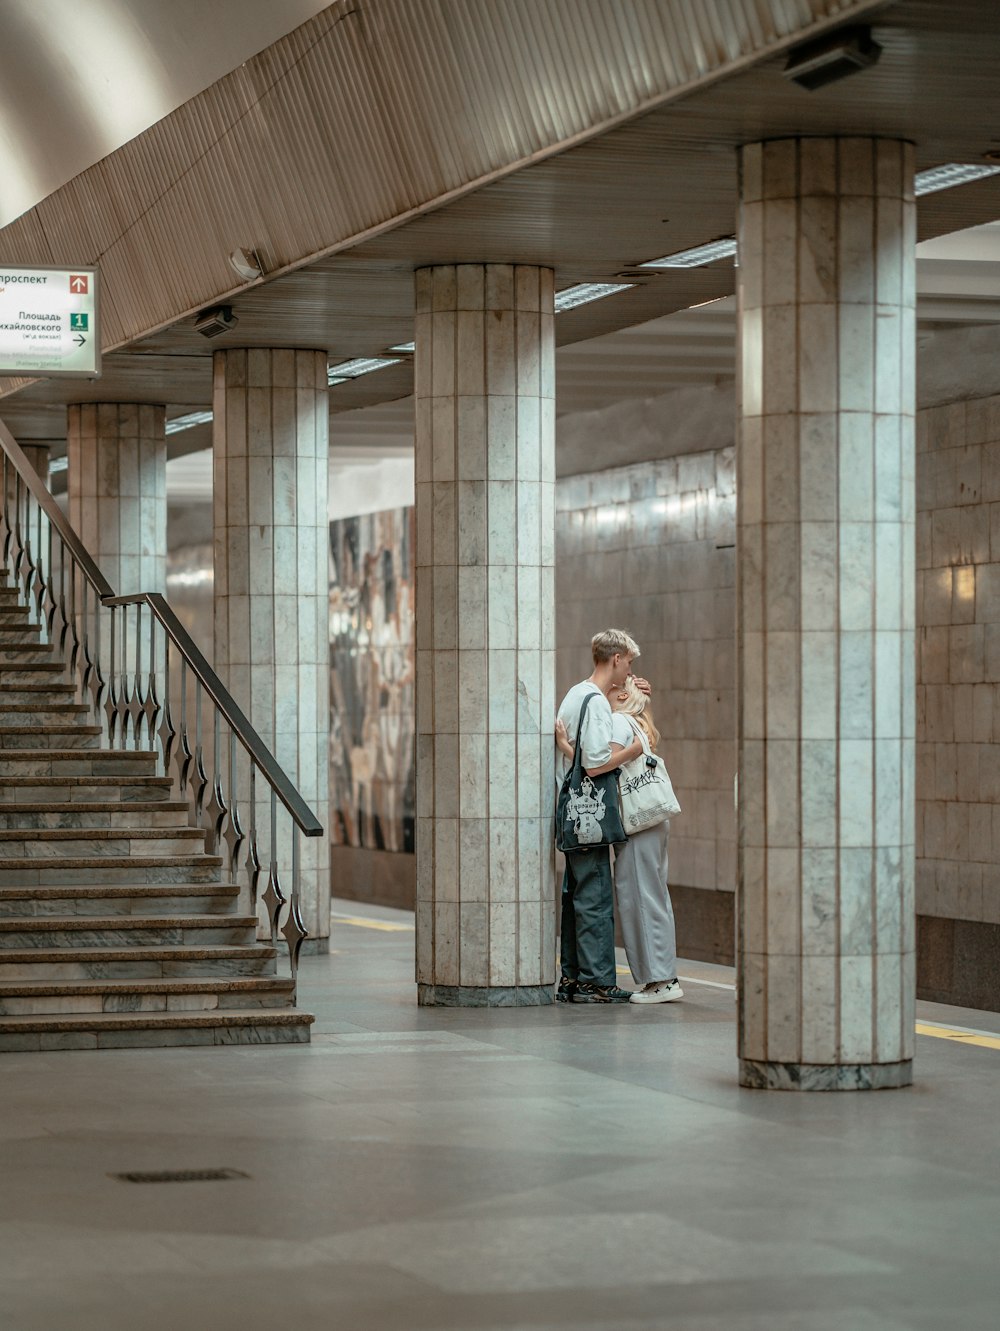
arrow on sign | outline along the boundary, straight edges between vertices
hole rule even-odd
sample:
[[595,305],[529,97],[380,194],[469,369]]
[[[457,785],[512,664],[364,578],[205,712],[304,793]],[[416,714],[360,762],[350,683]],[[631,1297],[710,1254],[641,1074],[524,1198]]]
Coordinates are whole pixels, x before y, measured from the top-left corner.
[[81,335],[73,339],[76,345],[81,346],[86,343],[87,339]]
[[76,275],[71,277],[70,284],[71,291],[78,294],[88,293],[88,279],[84,276]]

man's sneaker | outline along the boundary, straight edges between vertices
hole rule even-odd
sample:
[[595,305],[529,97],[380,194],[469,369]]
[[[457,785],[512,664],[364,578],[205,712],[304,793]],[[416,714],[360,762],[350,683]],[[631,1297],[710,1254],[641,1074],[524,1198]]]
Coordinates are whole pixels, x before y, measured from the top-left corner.
[[577,981],[562,974],[556,991],[555,998],[557,1002],[570,1003],[573,1001],[578,985]]
[[648,1004],[672,1002],[683,998],[683,991],[677,979],[667,981],[659,981],[648,984],[631,995],[630,1002],[636,1004]]
[[572,1002],[581,1003],[626,1003],[630,1001],[631,991],[625,990],[614,985],[604,987],[588,982],[578,982]]

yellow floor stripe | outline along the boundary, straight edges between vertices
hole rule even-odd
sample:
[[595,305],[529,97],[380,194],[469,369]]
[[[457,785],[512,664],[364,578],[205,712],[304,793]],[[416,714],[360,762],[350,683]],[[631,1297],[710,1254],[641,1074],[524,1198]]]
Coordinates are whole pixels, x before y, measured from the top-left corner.
[[403,932],[410,933],[414,932],[414,926],[402,924],[394,922],[377,920],[367,918],[337,915],[331,917],[337,924],[346,924],[351,926],[389,932]]
[[947,1039],[959,1043],[1000,1050],[1000,1036],[929,1025],[921,1022],[916,1022],[916,1034],[937,1038]]

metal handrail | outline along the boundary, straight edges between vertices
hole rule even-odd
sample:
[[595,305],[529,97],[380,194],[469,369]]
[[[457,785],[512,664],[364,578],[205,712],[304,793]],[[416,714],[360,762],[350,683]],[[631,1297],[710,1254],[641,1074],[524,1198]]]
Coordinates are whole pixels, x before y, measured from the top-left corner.
[[102,603],[109,608],[145,604],[164,628],[230,728],[304,835],[308,837],[323,836],[324,829],[221,681],[162,594],[146,592],[123,596],[110,595],[102,598]]
[[[165,774],[175,765],[179,790],[190,802],[193,826],[204,827],[207,853],[215,855],[228,845],[230,870],[236,875],[242,851],[253,912],[259,903],[266,908],[273,946],[281,933],[287,943],[294,997],[299,950],[308,934],[300,912],[300,836],[320,838],[325,830],[160,592],[117,594],[6,426],[0,421],[2,553],[29,604],[33,601],[49,641],[57,643],[97,719],[106,721],[106,741],[111,748],[160,750]],[[172,715],[171,657],[179,662],[178,726]],[[207,745],[201,709],[205,697],[215,713]],[[258,805],[257,774],[269,788],[269,812]],[[290,846],[277,820],[279,802],[291,820]],[[250,762],[245,784],[239,775],[241,747]],[[282,865],[290,858],[290,891],[282,885]],[[257,835],[260,820],[269,828],[269,842]],[[148,644],[144,646],[143,612],[149,613]],[[244,828],[240,805],[249,808],[249,824]],[[188,676],[195,687],[189,712]]]

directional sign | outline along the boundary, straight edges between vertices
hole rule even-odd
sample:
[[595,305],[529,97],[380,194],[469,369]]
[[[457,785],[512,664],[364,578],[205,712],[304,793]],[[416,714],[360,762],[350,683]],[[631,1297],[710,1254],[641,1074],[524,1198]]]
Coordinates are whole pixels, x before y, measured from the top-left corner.
[[100,344],[98,310],[98,271],[94,268],[17,267],[0,264],[0,376],[61,377],[96,377],[100,376]]

